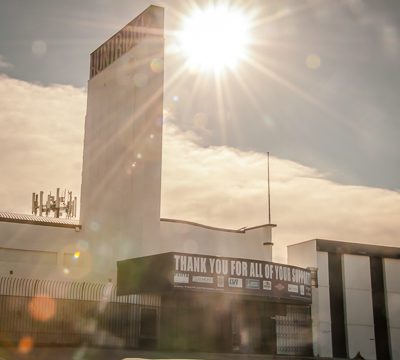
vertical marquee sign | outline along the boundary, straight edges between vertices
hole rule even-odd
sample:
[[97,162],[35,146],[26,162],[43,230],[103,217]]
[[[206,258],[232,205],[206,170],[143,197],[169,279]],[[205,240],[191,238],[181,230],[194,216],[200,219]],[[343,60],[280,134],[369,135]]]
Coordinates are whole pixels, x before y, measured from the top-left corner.
[[121,261],[118,262],[118,293],[122,295],[143,292],[161,292],[170,291],[174,289],[229,293],[260,296],[278,299],[298,300],[306,303],[311,303],[311,272],[306,269],[288,265],[270,262],[237,258],[232,258],[180,253],[167,253],[157,255]]
[[129,23],[93,52],[90,56],[90,78],[92,78],[103,70],[120,57],[127,52],[145,38],[152,37],[158,37],[163,36],[163,21],[164,11],[162,7],[154,6],[152,5]]

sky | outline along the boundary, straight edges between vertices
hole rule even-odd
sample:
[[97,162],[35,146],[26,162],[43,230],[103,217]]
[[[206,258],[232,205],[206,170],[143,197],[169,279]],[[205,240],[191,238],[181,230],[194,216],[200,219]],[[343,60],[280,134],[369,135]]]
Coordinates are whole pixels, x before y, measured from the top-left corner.
[[[166,7],[165,91],[164,100],[165,113],[162,200],[161,216],[183,219],[221,227],[238,228],[266,223],[266,152],[271,154],[271,196],[272,222],[278,225],[273,234],[276,260],[285,259],[284,245],[314,238],[322,238],[400,246],[400,146],[397,138],[400,131],[398,92],[400,84],[400,4],[395,0],[291,1],[234,1],[230,5],[239,7],[252,21],[249,57],[234,69],[225,71],[217,77],[212,73],[182,70],[183,57],[177,48],[176,31],[194,6],[207,7],[208,1],[165,1],[152,2]],[[0,210],[29,213],[31,192],[65,187],[79,194],[82,160],[83,132],[90,53],[149,5],[150,1],[101,0],[69,1],[36,0],[32,2],[0,0]]]

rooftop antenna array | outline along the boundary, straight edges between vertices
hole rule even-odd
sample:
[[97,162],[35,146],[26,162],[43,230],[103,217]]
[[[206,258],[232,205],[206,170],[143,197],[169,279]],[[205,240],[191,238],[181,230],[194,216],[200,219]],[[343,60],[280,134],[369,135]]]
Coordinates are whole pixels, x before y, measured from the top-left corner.
[[60,196],[60,188],[56,188],[56,195],[48,194],[46,202],[44,204],[43,198],[44,192],[41,190],[39,194],[35,193],[32,193],[32,214],[42,216],[48,217],[52,212],[55,218],[59,218],[63,216],[63,213],[65,213],[66,218],[72,218],[77,216],[77,197],[72,195],[72,191],[64,190],[63,195],[64,196]]

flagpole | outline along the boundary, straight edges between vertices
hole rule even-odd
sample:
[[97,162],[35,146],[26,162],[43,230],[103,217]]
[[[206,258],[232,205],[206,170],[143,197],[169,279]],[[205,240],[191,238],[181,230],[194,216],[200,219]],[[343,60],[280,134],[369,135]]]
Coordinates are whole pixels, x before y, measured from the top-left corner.
[[267,165],[268,189],[268,224],[271,224],[271,215],[270,198],[270,174],[269,157],[269,152],[267,152]]

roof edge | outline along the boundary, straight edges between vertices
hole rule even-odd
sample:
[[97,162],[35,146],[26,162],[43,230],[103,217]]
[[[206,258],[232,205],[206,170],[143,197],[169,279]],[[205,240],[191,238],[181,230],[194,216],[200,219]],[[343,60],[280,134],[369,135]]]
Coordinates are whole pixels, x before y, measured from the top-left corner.
[[179,223],[184,224],[200,227],[207,229],[219,231],[238,233],[242,233],[243,234],[247,232],[245,231],[252,230],[264,227],[276,227],[276,225],[274,224],[265,224],[252,227],[245,227],[238,229],[231,229],[215,227],[190,221],[177,219],[164,218],[160,218],[160,221],[167,222]]
[[374,257],[391,258],[400,259],[400,247],[381,245],[349,242],[332,240],[317,239],[316,239],[316,250],[331,253],[358,255]]
[[82,228],[82,226],[78,221],[80,220],[72,220],[60,218],[51,218],[43,217],[32,215],[22,214],[7,212],[0,212],[0,222],[16,223],[32,225],[48,226],[55,227],[69,228],[77,230]]

